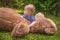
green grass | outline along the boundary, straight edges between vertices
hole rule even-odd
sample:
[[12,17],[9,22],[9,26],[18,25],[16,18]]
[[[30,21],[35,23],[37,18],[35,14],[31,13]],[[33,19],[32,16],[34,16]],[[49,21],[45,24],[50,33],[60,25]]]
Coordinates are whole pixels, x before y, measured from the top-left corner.
[[44,16],[48,17],[46,18],[51,18],[56,24],[58,29],[57,33],[53,35],[49,35],[41,34],[34,34],[30,33],[23,37],[19,38],[12,38],[10,34],[10,32],[0,32],[0,40],[60,40],[60,18],[56,17],[52,15],[48,15],[50,14]]

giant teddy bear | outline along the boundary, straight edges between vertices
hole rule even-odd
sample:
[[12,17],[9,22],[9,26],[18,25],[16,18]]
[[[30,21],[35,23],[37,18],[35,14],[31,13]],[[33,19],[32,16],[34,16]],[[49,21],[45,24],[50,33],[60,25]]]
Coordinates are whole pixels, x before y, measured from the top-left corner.
[[45,16],[41,13],[36,14],[35,18],[37,19],[35,21],[31,23],[27,20],[24,18],[14,10],[9,8],[0,8],[0,31],[11,31],[11,36],[14,37],[20,37],[25,35],[29,33],[29,32],[34,33],[41,33],[52,34],[56,33],[57,30],[56,25],[51,19],[44,17]]

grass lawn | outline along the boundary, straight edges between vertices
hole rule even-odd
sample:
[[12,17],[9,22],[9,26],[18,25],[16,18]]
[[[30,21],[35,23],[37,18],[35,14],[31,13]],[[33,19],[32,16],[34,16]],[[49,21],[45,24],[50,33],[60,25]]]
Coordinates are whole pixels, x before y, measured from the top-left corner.
[[23,37],[19,38],[12,38],[10,34],[10,32],[0,32],[0,40],[60,40],[60,18],[56,17],[52,15],[44,15],[47,17],[52,19],[56,24],[58,29],[57,33],[53,35],[49,35],[39,34],[34,34],[30,33]]

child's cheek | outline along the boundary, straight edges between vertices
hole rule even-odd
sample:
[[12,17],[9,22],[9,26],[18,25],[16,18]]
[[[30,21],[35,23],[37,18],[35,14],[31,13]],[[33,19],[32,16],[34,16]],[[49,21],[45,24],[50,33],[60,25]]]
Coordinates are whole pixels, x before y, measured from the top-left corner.
[[26,9],[24,12],[25,13],[27,13]]

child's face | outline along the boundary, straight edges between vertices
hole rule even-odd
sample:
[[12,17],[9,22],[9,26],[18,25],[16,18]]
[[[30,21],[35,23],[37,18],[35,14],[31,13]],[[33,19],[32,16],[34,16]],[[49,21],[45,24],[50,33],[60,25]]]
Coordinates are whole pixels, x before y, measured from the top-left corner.
[[24,13],[26,16],[31,16],[32,14],[31,10],[30,9],[26,9],[25,8]]

